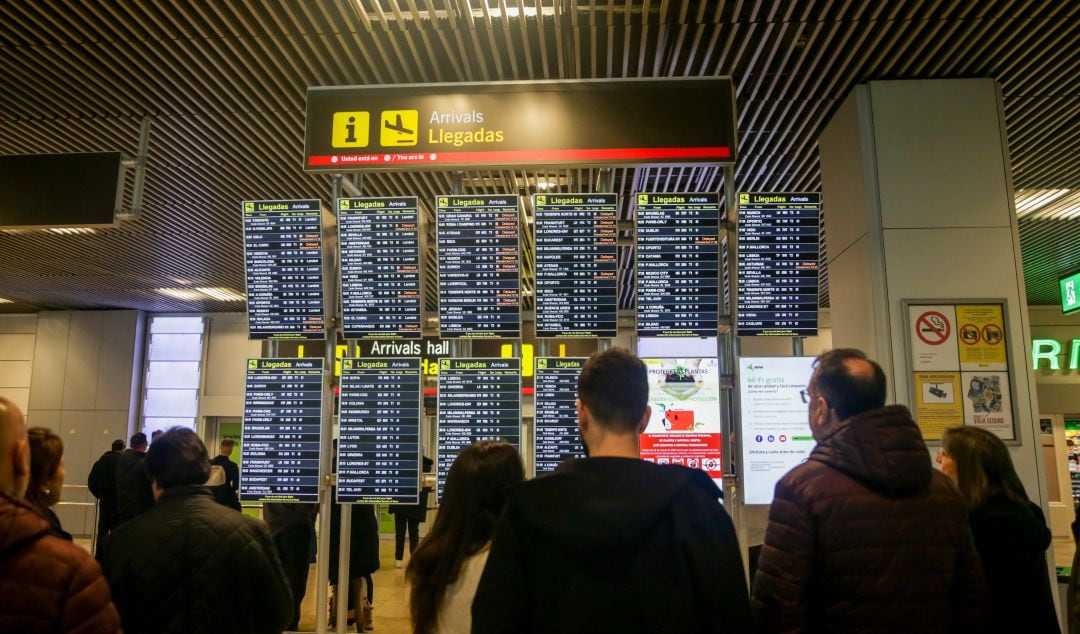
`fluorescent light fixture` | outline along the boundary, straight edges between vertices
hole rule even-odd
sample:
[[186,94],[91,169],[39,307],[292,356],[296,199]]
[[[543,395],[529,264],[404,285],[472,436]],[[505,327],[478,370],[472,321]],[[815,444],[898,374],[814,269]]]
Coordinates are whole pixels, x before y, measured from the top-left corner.
[[45,231],[56,234],[65,235],[86,235],[95,234],[96,230],[92,228],[82,227],[57,227],[55,228],[51,228],[45,229]]
[[542,180],[544,181],[537,181],[536,185],[537,191],[548,191],[554,189],[558,187],[558,183],[554,181]]
[[0,298],[0,304],[5,304],[14,303],[13,300],[11,300],[4,298]]
[[233,301],[237,302],[246,300],[246,296],[243,294],[228,288],[220,287],[198,287],[195,290],[214,299],[221,301]]
[[1018,217],[1030,220],[1064,220],[1080,218],[1080,189],[1022,189],[1015,191],[1015,206]]
[[177,299],[188,301],[204,300],[207,297],[195,289],[171,288],[159,288],[154,290],[161,294]]

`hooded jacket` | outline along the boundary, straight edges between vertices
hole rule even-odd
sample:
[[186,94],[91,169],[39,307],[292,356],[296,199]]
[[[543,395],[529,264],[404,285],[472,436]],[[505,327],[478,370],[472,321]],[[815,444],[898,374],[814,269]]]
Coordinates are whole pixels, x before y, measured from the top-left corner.
[[120,619],[110,597],[109,588],[98,565],[84,549],[72,543],[50,535],[48,523],[28,505],[0,492],[0,598],[0,632],[55,633],[81,633],[90,634],[120,632]]
[[144,462],[145,454],[129,448],[123,452],[118,460],[116,475],[117,516],[117,525],[123,524],[154,506],[154,499],[149,475]]
[[208,489],[198,486],[178,486],[165,489],[154,508],[114,530],[102,540],[97,553],[128,634],[226,634],[252,634],[282,632],[292,617],[292,596],[273,542],[265,523],[226,509],[216,502]]
[[987,632],[1012,633],[1016,632],[1053,633],[1060,632],[1052,596],[1045,553],[1053,538],[1039,506],[1010,500],[1002,494],[989,499],[969,515],[975,545],[985,573],[990,599],[990,619]]
[[986,606],[984,582],[968,525],[967,513],[958,492],[947,477],[932,468],[929,452],[906,406],[891,406],[858,414],[839,423],[820,440],[805,463],[791,470],[777,483],[752,594],[757,629],[762,632],[900,632],[979,632]]
[[511,488],[473,604],[473,634],[497,632],[749,632],[751,619],[741,558],[732,522],[719,502],[720,491],[703,471],[676,466],[654,464],[635,459],[607,457],[568,461],[553,474]]

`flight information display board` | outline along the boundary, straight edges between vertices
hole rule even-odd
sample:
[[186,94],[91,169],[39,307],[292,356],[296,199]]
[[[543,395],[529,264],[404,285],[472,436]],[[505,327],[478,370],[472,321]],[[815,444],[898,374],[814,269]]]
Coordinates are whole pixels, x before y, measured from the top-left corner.
[[739,193],[738,253],[738,303],[737,332],[739,336],[771,335],[776,336],[816,336],[818,331],[818,304],[820,227],[820,193]]
[[617,194],[538,194],[534,196],[535,224],[536,332],[537,338],[574,337],[615,337],[617,333],[617,223],[618,198]]
[[636,198],[636,289],[637,334],[641,337],[715,337],[718,332],[720,276],[719,225],[721,214],[721,199],[719,193],[637,193]]
[[534,466],[536,475],[553,472],[561,463],[569,459],[586,457],[578,428],[577,397],[577,380],[588,358],[538,357],[536,361],[534,380],[535,390],[535,429]]
[[241,501],[276,502],[318,502],[323,375],[323,358],[286,358],[248,359],[245,382],[244,418],[242,426],[240,496]]
[[518,196],[438,196],[437,201],[438,268],[440,332],[442,338],[520,338],[519,219]]
[[419,358],[345,359],[341,361],[339,421],[337,502],[342,503],[415,504],[419,502],[420,476],[420,428],[422,407],[421,362]]
[[248,324],[249,339],[325,339],[321,239],[321,200],[289,200],[283,201],[242,201],[243,218]]
[[441,359],[438,377],[437,424],[437,494],[441,497],[446,475],[461,450],[480,440],[505,440],[520,450],[521,392],[520,358],[472,358],[468,359]]
[[418,202],[416,197],[395,197],[391,198],[342,198],[337,200],[341,279],[341,295],[344,337],[351,338],[421,338],[420,260]]

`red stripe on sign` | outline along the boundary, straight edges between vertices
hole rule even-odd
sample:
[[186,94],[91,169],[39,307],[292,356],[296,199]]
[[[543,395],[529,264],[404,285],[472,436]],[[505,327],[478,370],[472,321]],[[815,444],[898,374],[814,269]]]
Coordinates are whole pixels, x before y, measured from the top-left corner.
[[436,164],[479,163],[532,163],[554,161],[612,161],[625,160],[632,161],[698,159],[731,159],[731,148],[723,146],[706,146],[702,147],[633,148],[582,149],[568,150],[533,150],[454,152],[422,152],[392,154],[313,155],[308,158],[308,166],[383,166],[395,164]]

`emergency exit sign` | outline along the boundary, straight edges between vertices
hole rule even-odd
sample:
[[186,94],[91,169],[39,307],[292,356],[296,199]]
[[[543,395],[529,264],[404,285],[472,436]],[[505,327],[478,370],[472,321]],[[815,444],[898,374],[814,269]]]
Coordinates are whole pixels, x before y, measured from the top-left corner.
[[1080,310],[1080,270],[1071,274],[1062,277],[1059,281],[1063,313],[1069,313]]

